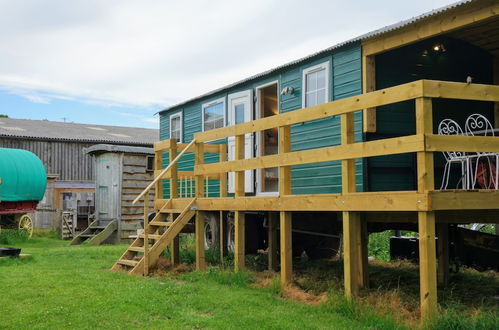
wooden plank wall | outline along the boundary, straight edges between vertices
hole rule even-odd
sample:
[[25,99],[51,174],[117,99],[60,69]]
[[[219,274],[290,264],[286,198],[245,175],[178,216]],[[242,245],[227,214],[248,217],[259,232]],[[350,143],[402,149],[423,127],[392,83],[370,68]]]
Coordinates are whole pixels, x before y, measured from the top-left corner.
[[[135,235],[137,231],[132,229],[136,225],[138,225],[143,216],[143,207],[140,202],[133,206],[132,202],[147,186],[154,178],[153,173],[155,172],[146,170],[147,155],[141,154],[135,154],[125,153],[123,157],[122,172],[121,210],[121,239],[126,239],[131,235]],[[149,195],[150,204],[153,204],[154,198],[154,187]]]

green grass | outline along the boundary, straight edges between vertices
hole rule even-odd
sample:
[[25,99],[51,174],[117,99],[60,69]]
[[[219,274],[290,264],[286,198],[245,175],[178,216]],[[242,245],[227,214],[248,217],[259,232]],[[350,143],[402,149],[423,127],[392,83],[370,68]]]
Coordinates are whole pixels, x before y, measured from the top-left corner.
[[[206,272],[185,271],[151,278],[142,278],[110,272],[109,269],[127,246],[68,246],[68,242],[46,237],[35,237],[28,241],[12,233],[11,242],[33,256],[27,259],[0,259],[0,329],[95,328],[107,329],[136,328],[250,328],[291,329],[306,328],[361,329],[404,329],[416,326],[419,295],[417,266],[410,263],[373,263],[370,267],[371,289],[363,291],[359,302],[354,304],[342,296],[342,263],[334,260],[325,261],[295,262],[295,274],[298,293],[326,295],[326,299],[315,305],[284,299],[290,296],[280,288],[278,275],[249,272],[235,273],[229,270],[231,262],[209,267]],[[497,305],[494,296],[499,290],[497,274],[485,274],[468,270],[452,276],[450,287],[438,292],[442,315],[425,327],[429,329],[492,329],[498,324]],[[191,261],[190,241],[181,242],[181,255],[187,261]],[[266,285],[260,285],[261,276],[267,276]],[[211,252],[213,260],[217,257],[216,250]],[[259,268],[258,261],[252,266]]]
[[276,289],[259,289],[251,286],[252,278],[248,273],[237,273],[215,268],[203,273],[191,272],[173,277],[142,278],[110,272],[109,268],[124,250],[126,246],[68,246],[68,242],[47,238],[36,237],[29,241],[15,244],[33,257],[26,259],[0,259],[0,328],[16,329],[77,328],[99,328],[103,329],[140,328],[324,328],[350,329],[372,328],[371,324],[359,319],[351,319],[349,314],[340,313],[327,303],[317,306],[281,299]]

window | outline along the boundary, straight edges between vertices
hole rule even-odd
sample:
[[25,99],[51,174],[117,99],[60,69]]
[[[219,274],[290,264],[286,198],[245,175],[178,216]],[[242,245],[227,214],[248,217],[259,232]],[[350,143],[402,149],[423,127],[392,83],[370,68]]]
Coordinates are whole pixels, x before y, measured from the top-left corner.
[[174,139],[178,143],[182,143],[182,113],[180,112],[170,116],[170,139]]
[[329,62],[324,62],[324,63],[308,68],[303,71],[303,84],[302,88],[303,92],[302,104],[304,108],[321,104],[325,103],[329,101]]
[[154,164],[155,156],[147,156],[146,159],[146,171],[149,172],[150,172],[154,171]]
[[224,127],[225,117],[225,100],[226,99],[222,98],[217,100],[203,105],[202,110],[203,131],[207,131],[213,129]]

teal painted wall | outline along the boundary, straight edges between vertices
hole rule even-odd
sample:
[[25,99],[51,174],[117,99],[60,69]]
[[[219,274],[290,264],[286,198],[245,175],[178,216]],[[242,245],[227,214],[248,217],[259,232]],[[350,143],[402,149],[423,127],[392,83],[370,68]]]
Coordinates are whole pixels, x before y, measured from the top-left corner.
[[[465,82],[468,75],[473,76],[473,82],[488,84],[492,83],[492,58],[488,53],[476,47],[461,41],[444,37],[437,37],[376,56],[376,84],[377,90],[417,80],[424,79]],[[372,191],[395,190],[416,190],[416,159],[414,153],[381,157],[374,157],[367,160],[368,189]],[[367,135],[367,140],[372,140],[407,135],[415,133],[415,116],[414,100],[378,108],[376,121],[377,127],[377,133]],[[433,115],[434,132],[436,135],[439,122],[446,118],[455,119],[464,128],[465,119],[472,113],[481,113],[493,121],[493,105],[489,102],[480,102],[438,99],[433,101]],[[436,189],[440,187],[443,170],[444,160],[441,153],[435,153]],[[432,47],[436,44],[444,44],[445,52],[433,52]],[[449,188],[454,188],[459,178],[455,175],[450,182]]]
[[[272,76],[266,76],[229,90],[185,105],[162,113],[160,117],[160,139],[167,139],[169,135],[169,116],[179,111],[183,112],[183,143],[191,142],[194,133],[201,131],[201,108],[203,104],[222,97],[227,101],[227,95],[240,91],[251,89],[271,81],[279,80],[279,90],[289,86],[294,88],[294,94],[280,97],[279,104],[281,113],[302,109],[302,78],[303,70],[309,67],[326,61],[330,62],[329,100],[335,100],[355,95],[361,94],[361,53],[360,44],[337,49],[331,53],[285,69]],[[326,162],[292,167],[292,194],[329,193],[336,193],[341,191],[341,162]],[[293,151],[336,145],[340,144],[340,117],[334,117],[296,125],[292,126],[292,147]],[[357,191],[364,191],[363,168],[363,160],[356,160]],[[362,126],[362,115],[359,111],[355,116],[356,141],[363,141]],[[179,170],[193,170],[193,155],[187,155],[179,163]],[[209,187],[210,196],[215,196],[219,193],[218,181],[212,180]],[[205,155],[206,163],[218,161],[218,155]],[[226,143],[225,139],[214,143]],[[170,188],[165,184],[165,193]],[[166,154],[164,160],[166,165]]]

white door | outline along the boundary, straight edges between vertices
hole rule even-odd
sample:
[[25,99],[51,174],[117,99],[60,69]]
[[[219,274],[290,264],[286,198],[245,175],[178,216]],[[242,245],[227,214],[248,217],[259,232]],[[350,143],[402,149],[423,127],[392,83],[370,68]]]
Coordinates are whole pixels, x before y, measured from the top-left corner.
[[[233,125],[251,121],[253,120],[253,91],[251,90],[240,92],[228,95],[228,125]],[[253,158],[254,142],[252,133],[250,133],[245,135],[245,158]],[[254,170],[247,170],[245,173],[245,192],[250,193],[254,192]],[[228,137],[228,160],[235,160],[235,137]],[[235,188],[234,173],[230,171],[228,178],[229,192],[234,193]]]

